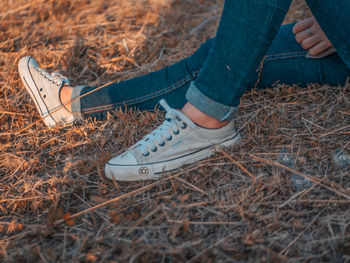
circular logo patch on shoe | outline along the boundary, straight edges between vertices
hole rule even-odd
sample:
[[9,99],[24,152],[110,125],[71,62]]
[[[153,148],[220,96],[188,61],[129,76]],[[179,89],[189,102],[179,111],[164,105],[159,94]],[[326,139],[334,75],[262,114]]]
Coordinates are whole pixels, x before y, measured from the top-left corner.
[[147,176],[149,173],[149,169],[146,167],[141,167],[139,170],[139,174],[142,176]]

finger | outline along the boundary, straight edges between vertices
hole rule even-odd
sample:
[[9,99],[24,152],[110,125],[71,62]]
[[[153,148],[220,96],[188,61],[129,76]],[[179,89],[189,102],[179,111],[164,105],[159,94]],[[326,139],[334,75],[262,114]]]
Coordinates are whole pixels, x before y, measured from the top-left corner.
[[319,43],[313,47],[309,50],[309,54],[313,56],[316,56],[326,50],[332,47],[332,45],[330,43],[326,41],[323,41]]
[[309,29],[307,29],[295,35],[295,37],[296,41],[300,44],[306,39],[312,37],[313,35],[312,31]]
[[309,31],[315,33],[322,32],[322,30],[318,23],[317,22],[316,20],[315,23],[311,26],[309,30],[311,30]]
[[307,38],[303,41],[302,41],[301,45],[303,49],[307,49],[306,50],[311,48],[315,46],[321,42],[323,41],[323,40],[319,34],[317,35],[315,35],[311,37]]
[[314,24],[315,20],[313,17],[312,18],[306,19],[302,21],[295,24],[293,28],[293,33],[296,34],[301,32],[308,28],[309,28]]

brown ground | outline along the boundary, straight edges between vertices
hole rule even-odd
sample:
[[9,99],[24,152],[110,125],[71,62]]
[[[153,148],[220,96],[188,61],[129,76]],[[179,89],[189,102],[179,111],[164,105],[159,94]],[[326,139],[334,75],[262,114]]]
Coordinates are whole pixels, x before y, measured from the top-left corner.
[[[312,86],[307,89],[282,86],[272,91],[247,93],[242,100],[237,120],[243,139],[239,146],[218,154],[211,159],[166,177],[162,182],[119,184],[106,180],[103,176],[103,165],[108,158],[119,153],[161,122],[163,115],[141,112],[117,113],[105,122],[86,121],[85,124],[49,130],[40,121],[34,106],[19,79],[16,65],[19,58],[28,54],[36,57],[45,68],[59,71],[80,84],[98,84],[139,75],[172,63],[192,53],[201,42],[214,35],[223,1],[209,0],[74,0],[51,1],[1,0],[0,13],[0,247],[0,262],[180,262],[184,261],[197,262],[350,262],[350,191],[349,168],[341,169],[334,166],[333,155],[336,148],[349,149],[350,89],[348,85],[344,87]],[[299,171],[300,178],[309,176],[315,182],[311,188],[297,192],[291,181]],[[305,17],[307,13],[304,3],[296,2],[287,20],[292,21]],[[283,148],[294,158],[294,170],[279,164],[279,155]],[[88,212],[87,209],[119,196],[120,201]],[[77,212],[82,214],[53,227],[54,222]],[[196,27],[208,18],[214,18],[200,27]]]

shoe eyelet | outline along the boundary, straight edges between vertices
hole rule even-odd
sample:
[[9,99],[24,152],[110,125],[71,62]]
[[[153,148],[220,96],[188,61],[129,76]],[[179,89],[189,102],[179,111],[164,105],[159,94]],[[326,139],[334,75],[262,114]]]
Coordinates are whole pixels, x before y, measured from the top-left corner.
[[174,138],[171,136],[168,138],[165,139],[169,141],[170,141]]
[[43,90],[43,88],[40,88],[40,92],[44,91]]
[[144,153],[143,152],[143,156],[147,157],[148,156],[151,154],[148,152]]
[[188,128],[187,127],[187,124],[186,123],[182,123],[182,124],[181,128],[184,129]]
[[177,135],[181,132],[179,130],[177,131],[173,131],[174,134]]
[[44,100],[46,97],[46,95],[43,95]]
[[160,146],[161,147],[165,146],[165,142],[162,143],[158,145]]
[[155,152],[159,149],[156,147],[151,149],[152,152]]

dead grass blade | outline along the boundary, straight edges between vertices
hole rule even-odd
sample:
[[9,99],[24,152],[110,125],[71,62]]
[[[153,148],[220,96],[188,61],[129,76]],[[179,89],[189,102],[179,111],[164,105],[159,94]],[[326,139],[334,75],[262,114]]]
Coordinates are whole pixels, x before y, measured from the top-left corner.
[[261,162],[287,170],[292,173],[296,174],[302,177],[311,181],[317,185],[319,185],[328,190],[337,194],[338,195],[350,200],[350,196],[349,196],[346,194],[326,185],[321,182],[321,180],[311,176],[306,175],[296,170],[286,166],[277,162],[268,160],[252,155],[249,156],[251,156],[253,160]]

